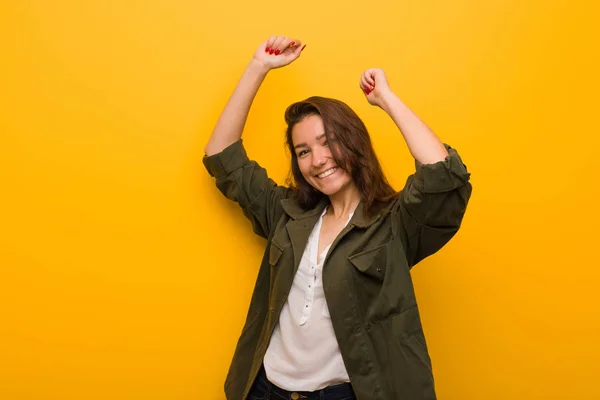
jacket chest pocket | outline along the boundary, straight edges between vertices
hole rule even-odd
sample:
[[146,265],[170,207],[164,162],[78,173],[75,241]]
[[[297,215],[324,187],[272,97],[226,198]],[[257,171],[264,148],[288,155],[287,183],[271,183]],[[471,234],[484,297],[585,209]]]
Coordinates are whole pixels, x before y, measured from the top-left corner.
[[354,266],[357,269],[362,273],[383,282],[386,270],[386,257],[387,243],[378,246],[349,256],[348,259]]

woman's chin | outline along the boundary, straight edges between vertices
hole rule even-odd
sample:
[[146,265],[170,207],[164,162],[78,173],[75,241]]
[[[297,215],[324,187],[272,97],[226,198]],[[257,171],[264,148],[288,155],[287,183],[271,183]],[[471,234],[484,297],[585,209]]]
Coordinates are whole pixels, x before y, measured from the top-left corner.
[[336,194],[339,193],[342,187],[341,185],[332,183],[332,184],[313,186],[316,190],[324,194],[324,195],[331,196]]

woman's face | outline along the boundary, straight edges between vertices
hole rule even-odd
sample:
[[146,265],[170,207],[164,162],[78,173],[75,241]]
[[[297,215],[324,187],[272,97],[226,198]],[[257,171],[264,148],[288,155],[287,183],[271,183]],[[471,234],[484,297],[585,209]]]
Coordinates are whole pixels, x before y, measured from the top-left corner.
[[331,153],[331,148],[336,146],[335,139],[332,139],[333,143],[329,142],[326,136],[322,118],[318,115],[310,115],[294,126],[292,130],[292,140],[299,168],[305,180],[316,189],[324,194],[329,196],[337,194],[345,190],[353,184],[352,178],[348,172],[338,167],[336,162]]

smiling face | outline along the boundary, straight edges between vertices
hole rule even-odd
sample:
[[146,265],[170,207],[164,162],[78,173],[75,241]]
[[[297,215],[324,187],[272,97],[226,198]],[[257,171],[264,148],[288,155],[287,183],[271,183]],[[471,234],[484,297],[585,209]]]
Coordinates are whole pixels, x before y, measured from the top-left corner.
[[[369,215],[373,215],[398,194],[387,182],[373,148],[367,128],[357,114],[346,104],[338,100],[317,96],[313,96],[292,104],[285,110],[285,119],[287,126],[285,136],[286,146],[291,154],[291,173],[288,181],[296,201],[305,210],[313,209],[327,194],[331,204],[346,205],[353,204],[357,199],[364,204],[363,211]],[[342,168],[334,169],[329,176],[321,173],[336,167],[338,162]],[[327,143],[326,133],[330,142]]]
[[299,168],[304,179],[313,187],[317,190],[328,196],[337,195],[347,190],[354,185],[350,174],[342,168],[338,167],[331,151],[332,147],[336,146],[335,139],[329,142],[326,136],[322,118],[318,115],[309,115],[301,121],[294,125],[292,132],[292,140]]

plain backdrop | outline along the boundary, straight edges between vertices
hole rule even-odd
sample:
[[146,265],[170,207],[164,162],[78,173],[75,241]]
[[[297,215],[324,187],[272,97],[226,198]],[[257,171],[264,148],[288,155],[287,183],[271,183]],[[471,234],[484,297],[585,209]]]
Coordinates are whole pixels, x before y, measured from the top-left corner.
[[385,113],[368,105],[358,86],[361,71],[375,66],[386,70],[391,87],[445,142],[458,149],[472,175],[474,191],[461,231],[443,250],[415,267],[413,273],[440,400],[600,399],[600,361],[598,163],[598,2],[545,0],[316,1],[140,1],[10,0],[0,3],[0,394],[2,400],[160,399],[223,399],[223,383],[242,326],[265,242],[253,235],[238,206],[222,198],[202,165],[203,148],[226,101],[258,45],[272,34],[290,35],[308,44],[297,63],[269,74],[254,103],[244,136],[247,150],[281,184],[286,178],[290,161],[284,149],[284,110],[290,103],[316,94],[346,101],[365,121],[388,177],[398,190],[415,167],[399,133]]

